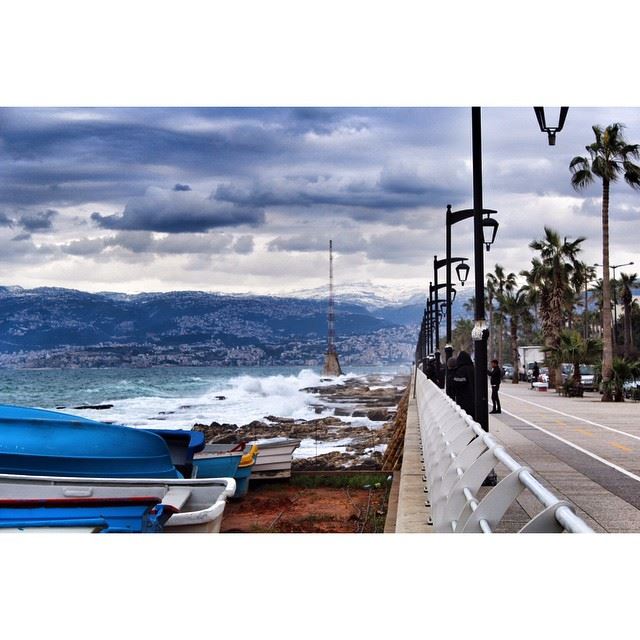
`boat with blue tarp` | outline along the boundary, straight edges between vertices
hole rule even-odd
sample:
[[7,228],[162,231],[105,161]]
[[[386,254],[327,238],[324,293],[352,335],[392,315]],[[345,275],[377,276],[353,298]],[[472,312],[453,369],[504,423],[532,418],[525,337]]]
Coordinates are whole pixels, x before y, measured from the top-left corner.
[[146,430],[99,422],[68,414],[40,409],[0,404],[0,473],[80,477],[177,478],[182,477],[172,461],[168,446],[161,436]]

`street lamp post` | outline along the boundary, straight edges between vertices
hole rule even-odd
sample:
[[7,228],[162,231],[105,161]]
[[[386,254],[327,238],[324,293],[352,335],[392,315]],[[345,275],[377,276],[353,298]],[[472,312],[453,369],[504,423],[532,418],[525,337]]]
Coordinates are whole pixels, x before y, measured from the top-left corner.
[[487,341],[488,333],[485,320],[485,295],[482,215],[483,211],[482,166],[481,131],[481,107],[472,107],[472,153],[473,175],[473,209],[474,231],[474,261],[475,303],[474,328],[472,332],[472,338],[474,342],[475,368],[475,419],[485,431],[488,431],[488,405],[487,374],[488,369],[487,354]]
[[[455,224],[466,219],[472,218],[474,214],[474,209],[467,209],[453,212],[449,203],[446,212],[446,257],[443,263],[446,264],[446,280],[448,287],[447,292],[451,286],[451,263],[460,262],[456,267],[457,275],[463,287],[468,275],[470,268],[466,262],[469,258],[451,258],[452,247],[451,227]],[[491,244],[495,238],[498,223],[489,216],[498,212],[494,210],[488,209],[483,209],[482,212],[486,217],[483,221],[483,233],[485,228],[492,228],[491,236],[488,235],[483,241],[487,246]],[[452,338],[452,319],[450,313],[447,320],[447,343],[450,343]],[[447,296],[447,304],[449,310],[451,307],[452,301]]]
[[562,129],[568,113],[568,107],[560,107],[558,126],[547,126],[544,110],[544,107],[534,107],[534,111],[541,131],[547,133],[548,137],[548,142],[550,146],[555,145],[556,137],[556,133],[560,132]]
[[[436,291],[441,288],[445,288],[445,294],[444,307],[446,311],[447,320],[446,325],[446,341],[448,345],[451,341],[451,319],[452,315],[451,310],[452,304],[455,299],[456,291],[451,282],[451,265],[457,262],[456,272],[462,287],[468,277],[469,267],[466,262],[469,258],[455,257],[453,258],[449,255],[444,259],[439,260],[436,254],[433,261],[434,283],[434,287]],[[438,284],[438,270],[446,265],[447,281],[442,284]]]
[[[633,265],[635,263],[632,261],[627,263],[616,265],[610,265],[610,267],[613,271],[613,291],[614,323],[613,329],[614,343],[614,353],[617,347],[618,338],[617,321],[617,294],[616,269],[621,267]],[[604,266],[595,262],[593,266],[603,267]]]

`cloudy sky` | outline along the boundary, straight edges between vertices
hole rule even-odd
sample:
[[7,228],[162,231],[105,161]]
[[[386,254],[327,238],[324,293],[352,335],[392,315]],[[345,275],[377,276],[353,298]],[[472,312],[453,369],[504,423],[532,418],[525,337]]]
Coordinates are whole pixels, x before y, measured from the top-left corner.
[[[283,292],[322,285],[326,280],[328,239],[334,239],[337,281],[421,287],[430,280],[433,254],[444,255],[444,212],[448,202],[456,209],[472,206],[470,108],[0,108],[0,283],[8,285],[73,287],[85,290],[143,291],[198,289],[231,292]],[[532,108],[483,108],[484,207],[498,210],[500,227],[496,243],[486,257],[488,269],[498,262],[514,272],[527,267],[532,255],[526,244],[542,235],[545,224],[572,238],[585,235],[583,259],[601,263],[600,194],[597,184],[578,194],[570,186],[568,164],[592,139],[591,125],[623,122],[628,142],[640,142],[640,108],[571,108],[564,128],[551,148],[537,126]],[[640,271],[639,235],[640,195],[621,182],[613,187],[611,202],[611,263],[636,262]],[[472,226],[471,221],[454,226],[454,253],[471,256]]]

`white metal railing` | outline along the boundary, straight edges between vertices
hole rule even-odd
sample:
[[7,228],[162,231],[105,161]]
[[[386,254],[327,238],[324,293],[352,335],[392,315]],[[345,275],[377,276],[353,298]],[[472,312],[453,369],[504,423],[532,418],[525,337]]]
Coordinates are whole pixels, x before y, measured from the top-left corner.
[[[431,507],[431,517],[435,532],[490,532],[494,531],[508,509],[524,490],[528,490],[543,506],[542,510],[518,531],[522,533],[553,532],[590,533],[594,531],[574,512],[573,505],[556,497],[535,478],[529,469],[516,462],[499,442],[487,432],[417,368],[415,374],[415,389],[422,444],[427,498],[426,505]],[[481,499],[476,495],[485,478],[498,463],[502,463],[510,472]]]

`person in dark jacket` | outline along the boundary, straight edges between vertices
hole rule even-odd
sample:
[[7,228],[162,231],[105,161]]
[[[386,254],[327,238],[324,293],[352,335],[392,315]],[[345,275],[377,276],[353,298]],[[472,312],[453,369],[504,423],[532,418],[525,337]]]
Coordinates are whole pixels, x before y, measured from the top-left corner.
[[446,394],[455,401],[455,391],[453,379],[455,371],[457,364],[457,359],[452,356],[447,359],[446,382]]
[[475,420],[475,407],[474,370],[474,366],[470,356],[466,351],[462,350],[457,357],[457,365],[453,377],[455,393],[455,402]]
[[534,364],[532,369],[531,388],[533,388],[533,383],[538,381],[539,373],[539,367],[537,361],[534,361]]
[[491,397],[493,408],[491,414],[501,413],[501,407],[498,393],[502,376],[498,361],[494,358],[491,362],[492,366],[490,373],[490,380],[492,392]]

